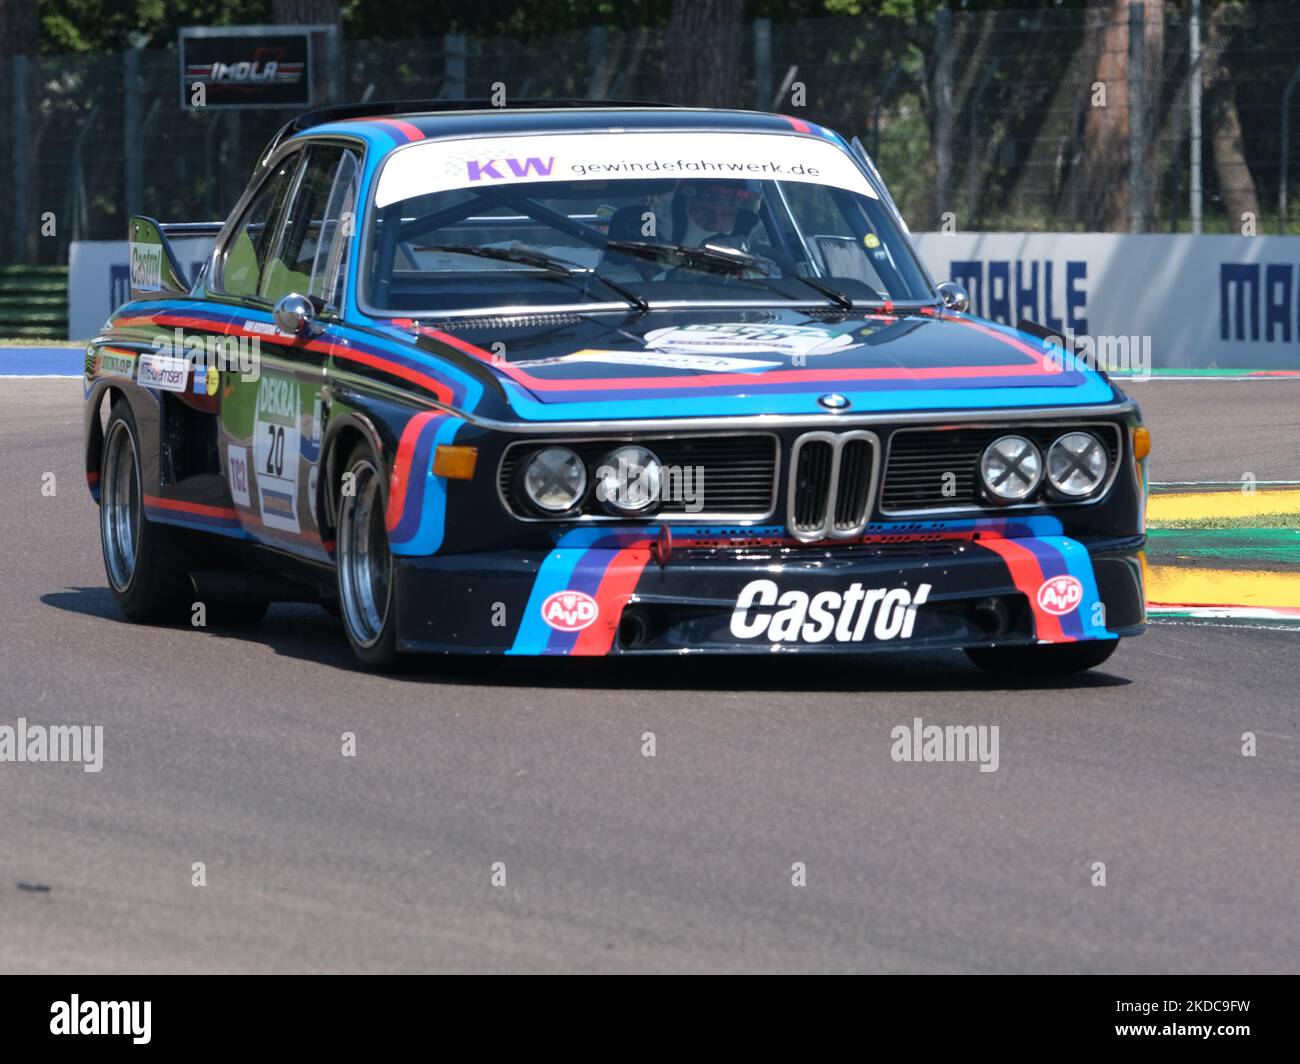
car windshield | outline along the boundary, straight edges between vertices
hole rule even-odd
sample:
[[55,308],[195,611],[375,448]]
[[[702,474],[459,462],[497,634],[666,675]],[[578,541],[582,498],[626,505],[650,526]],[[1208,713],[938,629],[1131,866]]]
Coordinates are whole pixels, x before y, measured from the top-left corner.
[[935,294],[893,218],[849,154],[827,140],[791,134],[677,132],[560,134],[420,142],[392,153],[372,187],[361,292],[363,305],[377,313],[416,317],[509,308],[546,308],[615,302],[633,306],[799,302],[863,308],[888,302],[933,301]]

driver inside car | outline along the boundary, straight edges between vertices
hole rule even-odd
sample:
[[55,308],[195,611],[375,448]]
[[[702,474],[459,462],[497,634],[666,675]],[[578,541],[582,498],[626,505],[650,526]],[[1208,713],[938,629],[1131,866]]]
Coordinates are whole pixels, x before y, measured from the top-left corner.
[[[761,198],[759,191],[747,187],[745,182],[692,182],[682,182],[673,198],[674,242],[691,246],[700,246],[717,237],[737,236],[744,239],[756,221]],[[738,232],[737,222],[742,223]],[[742,210],[749,216],[742,216]]]

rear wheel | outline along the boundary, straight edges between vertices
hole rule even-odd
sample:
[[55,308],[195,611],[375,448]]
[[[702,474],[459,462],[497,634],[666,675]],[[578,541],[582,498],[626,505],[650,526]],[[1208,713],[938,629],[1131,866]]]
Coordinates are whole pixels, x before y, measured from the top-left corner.
[[142,622],[176,621],[184,616],[190,597],[184,564],[186,557],[181,530],[147,521],[143,512],[143,483],[138,430],[128,401],[119,398],[113,405],[106,428],[101,463],[100,527],[102,548],[109,585],[116,602],[130,620]]
[[391,668],[397,661],[396,608],[392,561],[385,522],[387,496],[384,477],[378,460],[367,445],[361,443],[351,453],[344,468],[351,489],[341,497],[336,540],[338,599],[343,622],[351,647],[360,661],[371,669]]
[[1111,640],[1091,640],[1074,643],[966,648],[965,653],[974,664],[985,670],[1006,675],[1044,676],[1061,675],[1082,671],[1101,665],[1114,653],[1119,641]]

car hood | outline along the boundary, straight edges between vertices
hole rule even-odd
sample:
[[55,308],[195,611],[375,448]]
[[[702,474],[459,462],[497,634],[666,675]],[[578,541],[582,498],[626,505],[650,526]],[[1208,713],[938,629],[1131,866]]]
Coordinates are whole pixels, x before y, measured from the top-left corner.
[[793,415],[987,409],[1103,404],[1116,396],[1106,379],[1029,334],[967,315],[938,314],[929,308],[919,313],[849,316],[782,311],[649,314],[616,322],[564,314],[418,327],[419,346],[466,355],[497,378],[513,416],[530,421],[720,416]]

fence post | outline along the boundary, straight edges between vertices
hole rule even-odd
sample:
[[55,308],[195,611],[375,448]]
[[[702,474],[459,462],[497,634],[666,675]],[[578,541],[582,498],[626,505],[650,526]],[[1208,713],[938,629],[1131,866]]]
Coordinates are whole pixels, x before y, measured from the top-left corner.
[[28,151],[30,132],[30,118],[27,101],[28,71],[28,58],[22,54],[12,57],[13,116],[11,133],[14,222],[13,244],[15,263],[26,264],[29,260],[29,178]]
[[755,79],[754,110],[765,110],[772,96],[771,20],[766,18],[756,18],[754,24],[754,59]]
[[123,134],[122,139],[125,167],[125,197],[126,214],[130,216],[141,213],[142,189],[142,172],[139,81],[139,49],[129,47],[123,54]]
[[940,216],[946,207],[951,207],[952,145],[954,121],[952,83],[953,63],[952,18],[950,10],[944,6],[936,14],[935,108],[936,208]]
[[465,99],[466,89],[466,70],[467,44],[465,36],[457,34],[449,34],[444,37],[444,81],[441,98],[458,100]]
[[1141,0],[1134,0],[1129,7],[1129,50],[1128,97],[1130,140],[1129,175],[1129,232],[1141,233],[1146,231],[1145,163],[1146,157],[1145,124],[1145,41],[1144,6]]
[[978,86],[972,96],[969,117],[969,138],[967,180],[966,227],[975,228],[977,224],[977,208],[979,187],[980,153],[978,143],[978,127],[979,109],[984,95],[997,71],[999,57],[995,57],[985,69]]
[[1202,188],[1202,83],[1200,29],[1200,0],[1192,0],[1189,24],[1189,44],[1191,132],[1190,145],[1190,200],[1191,232],[1198,235],[1202,232],[1203,193]]
[[608,98],[607,28],[603,25],[592,25],[589,30],[589,81],[587,98],[595,100]]
[[1279,190],[1279,204],[1280,232],[1285,234],[1289,218],[1288,190],[1289,170],[1290,115],[1291,101],[1297,82],[1300,81],[1300,65],[1297,66],[1289,78],[1282,97],[1281,132],[1281,148]]

